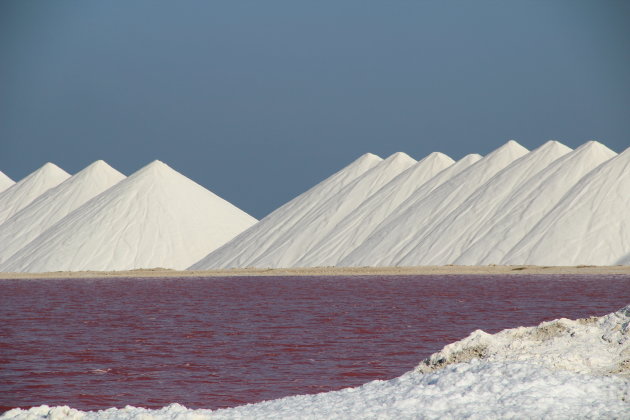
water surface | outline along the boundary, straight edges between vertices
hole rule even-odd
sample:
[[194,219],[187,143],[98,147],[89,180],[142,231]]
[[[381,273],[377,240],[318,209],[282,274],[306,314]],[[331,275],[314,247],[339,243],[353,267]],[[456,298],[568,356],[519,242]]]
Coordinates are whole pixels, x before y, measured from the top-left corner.
[[490,332],[562,317],[573,318],[606,314],[630,303],[630,276],[519,275],[509,276],[454,275],[448,276],[268,277],[158,279],[96,279],[0,280],[0,409],[41,405],[66,405],[85,410],[131,405],[157,408],[176,401],[191,408],[220,408],[296,394],[313,393],[362,384],[371,380],[393,378],[413,368],[423,358],[478,328]]

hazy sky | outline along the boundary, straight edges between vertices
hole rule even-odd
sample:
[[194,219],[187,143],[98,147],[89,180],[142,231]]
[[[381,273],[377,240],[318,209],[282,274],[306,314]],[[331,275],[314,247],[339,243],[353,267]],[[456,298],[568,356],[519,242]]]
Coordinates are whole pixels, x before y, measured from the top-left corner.
[[630,146],[630,1],[579,0],[503,1],[409,1],[238,1],[144,0],[110,1],[71,0],[42,1],[4,0],[0,2],[0,170],[17,181],[49,160],[72,173],[101,158],[128,175],[156,158],[259,218],[368,151],[383,157],[400,150],[418,159],[438,150],[456,159],[473,152],[485,154],[512,138],[531,149],[552,138],[574,147],[595,138],[618,152]]

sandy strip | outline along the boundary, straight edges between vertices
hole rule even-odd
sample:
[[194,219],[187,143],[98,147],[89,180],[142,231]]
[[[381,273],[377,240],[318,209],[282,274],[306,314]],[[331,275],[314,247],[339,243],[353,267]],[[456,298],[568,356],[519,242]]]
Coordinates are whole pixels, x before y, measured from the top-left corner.
[[447,266],[387,267],[326,267],[275,269],[261,269],[255,268],[191,271],[180,271],[160,268],[119,271],[90,271],[68,272],[28,273],[0,273],[0,279],[74,278],[94,278],[167,277],[178,278],[185,277],[215,277],[238,276],[358,276],[375,275],[381,276],[392,275],[491,275],[548,274],[589,274],[606,275],[615,274],[630,275],[630,266],[575,266],[571,267],[559,266],[457,266],[449,265]]

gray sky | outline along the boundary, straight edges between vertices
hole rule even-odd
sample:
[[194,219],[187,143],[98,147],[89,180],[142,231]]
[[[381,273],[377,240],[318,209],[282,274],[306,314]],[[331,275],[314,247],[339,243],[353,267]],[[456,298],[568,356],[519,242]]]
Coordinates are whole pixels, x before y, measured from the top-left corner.
[[601,0],[507,1],[364,1],[170,1],[148,0],[110,1],[74,0],[39,1],[3,0],[0,4],[0,170],[17,181],[49,160],[72,173],[101,158],[127,175],[156,158],[259,218],[368,151],[385,156],[401,150],[418,159],[438,150],[456,159],[473,152],[485,154],[512,138],[531,149],[552,138],[573,147],[595,138],[618,152],[630,146],[630,2]]

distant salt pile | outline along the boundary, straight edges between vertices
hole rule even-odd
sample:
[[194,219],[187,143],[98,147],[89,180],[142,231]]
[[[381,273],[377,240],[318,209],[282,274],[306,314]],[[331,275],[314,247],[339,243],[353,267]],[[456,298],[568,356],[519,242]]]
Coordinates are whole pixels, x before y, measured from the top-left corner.
[[512,140],[484,157],[473,153],[455,162],[446,155],[434,152],[418,162],[401,152],[384,159],[368,153],[257,222],[253,218],[157,161],[118,184],[119,176],[77,174],[74,178],[50,163],[0,193],[0,271],[103,270],[156,267],[203,269],[350,266],[489,265],[605,265],[630,264],[630,225],[626,215],[630,207],[630,149],[618,155],[597,141],[587,142],[574,151],[556,141],[549,141],[531,152]]
[[630,248],[630,220],[628,216],[630,208],[630,148],[624,152],[605,162],[580,179],[565,195],[561,201],[538,222],[505,257],[503,261],[508,264],[514,264],[523,260],[535,265],[576,265],[580,264],[611,265],[622,263]]
[[522,156],[482,184],[460,204],[452,210],[429,222],[430,229],[426,229],[423,234],[418,234],[408,241],[400,254],[406,253],[402,258],[394,261],[395,265],[442,265],[450,263],[460,255],[463,249],[473,241],[479,234],[480,227],[488,220],[496,220],[499,215],[497,211],[505,201],[513,200],[511,193],[532,178],[538,176],[539,172],[558,158],[570,152],[571,149],[555,141],[550,141],[537,149]]
[[0,192],[4,191],[5,190],[15,184],[15,182],[10,178],[2,172],[0,170]]
[[501,204],[492,217],[486,217],[478,228],[472,241],[468,246],[453,263],[461,265],[482,265],[502,263],[505,256],[562,198],[579,180],[599,165],[614,157],[617,154],[600,143],[592,141],[583,145],[553,162],[542,171],[514,190]]
[[470,419],[542,418],[561,419],[620,419],[628,417],[630,393],[630,306],[608,315],[579,320],[560,319],[543,323],[536,327],[522,327],[505,330],[493,335],[477,330],[465,339],[448,345],[422,362],[417,369],[392,380],[375,380],[359,387],[311,395],[294,396],[222,410],[188,409],[176,403],[156,410],[130,406],[94,412],[84,412],[65,406],[57,407],[39,406],[27,410],[13,409],[2,415],[3,419],[48,419],[65,418],[90,420],[150,418],[161,419],[188,418],[210,419],[277,418],[321,419],[325,418],[352,419],[360,418],[423,419],[463,418]]
[[23,208],[30,204],[36,198],[49,189],[56,186],[70,177],[70,175],[52,163],[47,163],[23,179],[0,193],[0,225]]
[[256,222],[254,218],[159,161],[155,161],[90,200],[56,223],[0,265],[0,270],[6,272],[29,272],[103,270],[119,270],[158,267],[181,269],[185,268]]
[[[382,222],[381,226],[376,228],[371,236],[339,263],[344,266],[370,265],[383,266],[396,266],[410,252],[420,239],[431,229],[435,228],[443,218],[458,207],[472,192],[514,161],[528,153],[526,149],[514,141],[511,141],[486,156],[447,181],[421,201],[396,216],[388,218]],[[413,263],[408,265],[422,265]]]
[[[530,153],[513,140],[484,157],[470,155],[455,163],[443,155],[431,155],[393,177],[378,189],[364,189],[361,194],[351,193],[351,186],[345,191],[312,197],[305,193],[300,198],[298,206],[290,202],[252,228],[193,265],[191,269],[210,269],[240,267],[382,266],[522,264],[547,265],[604,265],[627,264],[630,259],[630,230],[625,215],[630,207],[629,194],[630,167],[626,163],[628,151],[618,156],[602,144],[591,141],[573,151],[557,141],[550,141]],[[362,185],[379,166],[384,173],[386,161],[370,171],[357,175],[352,185]],[[436,161],[438,166],[424,165]],[[295,211],[304,207],[309,211]]]
[[297,261],[296,266],[333,266],[351,250],[360,244],[371,233],[370,226],[376,226],[417,189],[440,172],[452,165],[454,161],[449,157],[441,153],[436,152],[429,155],[398,175],[365,200],[353,211],[340,221],[330,233],[322,238],[313,248]]
[[[368,153],[363,155],[346,167],[337,172],[302,194],[277,209],[253,226],[239,235],[231,241],[229,246],[220,248],[212,254],[212,261],[201,260],[191,268],[203,269],[216,266],[223,267],[232,267],[247,266],[248,262],[256,258],[264,252],[263,246],[279,241],[285,231],[292,228],[304,217],[316,208],[330,197],[335,195],[345,187],[382,162],[381,158],[373,154]],[[256,247],[259,243],[262,247]]]
[[125,176],[100,159],[73,176],[42,194],[27,206],[22,209],[0,225],[0,263],[4,262],[20,249],[26,245],[57,222],[89,200],[122,180]]

